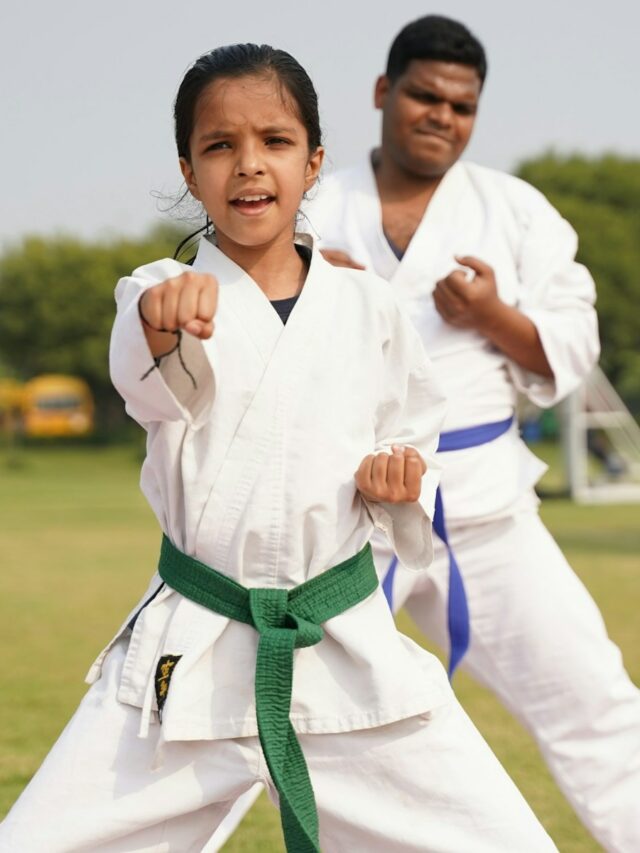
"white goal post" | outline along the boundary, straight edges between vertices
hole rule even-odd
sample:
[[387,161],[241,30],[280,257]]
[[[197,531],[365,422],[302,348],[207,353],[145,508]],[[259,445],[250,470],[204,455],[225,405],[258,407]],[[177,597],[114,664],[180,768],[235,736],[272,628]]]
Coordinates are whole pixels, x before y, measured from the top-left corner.
[[[560,404],[564,455],[568,487],[572,498],[581,503],[640,502],[640,427],[600,368],[596,367],[581,387]],[[611,460],[611,464],[603,466],[602,472],[595,475],[590,470],[589,460],[592,453],[593,443],[589,436],[603,436],[607,450],[602,453]]]

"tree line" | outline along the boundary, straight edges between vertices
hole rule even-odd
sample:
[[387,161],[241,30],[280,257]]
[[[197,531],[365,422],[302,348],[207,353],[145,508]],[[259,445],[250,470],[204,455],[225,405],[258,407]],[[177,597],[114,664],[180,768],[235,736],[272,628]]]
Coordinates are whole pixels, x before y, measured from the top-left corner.
[[636,416],[640,415],[640,313],[636,312],[635,298],[640,295],[640,160],[620,157],[612,154],[593,159],[577,155],[565,157],[550,153],[521,164],[518,174],[543,192],[551,202],[574,227],[579,237],[578,259],[588,267],[596,282],[598,297],[597,305],[602,346],[601,367]]
[[116,282],[150,260],[172,256],[185,231],[175,225],[155,227],[146,237],[138,240],[118,239],[107,242],[82,241],[69,236],[47,237],[29,236],[0,256],[0,373],[23,380],[44,373],[71,374],[85,379],[91,388],[96,402],[99,426],[104,430],[117,429],[125,420],[122,401],[111,385],[108,370],[108,347],[115,311],[114,290]]
[[[103,425],[116,425],[123,420],[123,405],[110,383],[108,373],[108,344],[114,313],[114,282],[140,265],[158,258],[172,255],[185,230],[172,224],[155,228],[141,240],[116,239],[109,242],[88,242],[69,237],[27,237],[0,256],[0,373],[26,379],[41,373],[67,373],[82,377],[91,385]],[[640,312],[635,311],[635,295],[640,294],[640,160],[611,155],[594,158],[549,153],[522,163],[516,173],[540,189],[572,224],[580,237],[579,260],[589,267],[597,283],[603,369],[633,411],[640,414]]]

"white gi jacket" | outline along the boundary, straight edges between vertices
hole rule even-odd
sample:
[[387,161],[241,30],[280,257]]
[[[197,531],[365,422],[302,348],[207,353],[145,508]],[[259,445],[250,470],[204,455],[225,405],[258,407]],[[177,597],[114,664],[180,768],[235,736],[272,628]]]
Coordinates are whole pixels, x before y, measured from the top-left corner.
[[[537,190],[515,177],[469,163],[457,162],[442,179],[402,260],[397,259],[383,232],[381,207],[371,162],[367,162],[332,175],[322,183],[317,197],[306,209],[310,229],[318,235],[321,246],[346,251],[353,259],[389,281],[420,334],[449,403],[444,431],[504,420],[513,413],[518,391],[543,408],[553,405],[577,387],[598,359],[599,351],[594,283],[588,271],[574,260],[577,247],[577,234]],[[473,255],[494,267],[500,299],[524,312],[535,324],[555,378],[547,379],[520,368],[475,331],[456,328],[446,323],[437,312],[431,295],[437,281],[458,267],[454,255]],[[447,453],[443,461],[442,488],[448,525],[485,520],[510,513],[546,469],[526,447],[515,429],[484,446]]]
[[[128,413],[148,430],[147,454],[140,485],[167,535],[177,547],[246,586],[292,588],[359,552],[371,536],[374,524],[385,530],[407,567],[423,570],[432,559],[431,516],[439,474],[433,458],[445,405],[417,334],[400,310],[388,285],[370,274],[335,269],[314,250],[306,282],[286,327],[256,283],[204,237],[192,269],[215,274],[221,287],[213,337],[203,343],[185,334],[181,351],[196,382],[196,389],[175,354],[141,380],[153,364],[138,314],[138,301],[144,289],[190,268],[168,259],[142,267],[118,283],[116,294],[118,308],[111,343],[111,378],[126,402]],[[142,709],[142,735],[155,708],[153,680],[160,655],[183,655],[174,669],[161,721],[164,740],[255,736],[254,678],[258,633],[251,627],[222,617],[164,587],[137,617],[117,698]],[[324,640],[316,646],[296,651],[291,720],[299,733],[336,732],[377,726],[427,711],[444,699],[428,671],[440,664],[397,632],[380,588],[370,598],[326,623]],[[365,455],[396,443],[416,446],[429,465],[419,503],[395,505],[365,503],[355,488],[354,473]],[[98,677],[107,646],[88,674],[90,683]],[[156,575],[147,594],[152,594],[161,583]]]

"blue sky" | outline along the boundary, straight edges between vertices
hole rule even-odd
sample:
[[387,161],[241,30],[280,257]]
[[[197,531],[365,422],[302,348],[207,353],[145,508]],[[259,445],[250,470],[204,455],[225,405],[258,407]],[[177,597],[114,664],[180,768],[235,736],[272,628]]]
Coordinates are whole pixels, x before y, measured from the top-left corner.
[[398,0],[387,5],[369,0],[344,0],[220,3],[184,0],[117,0],[99,4],[77,0],[14,3],[4,4],[0,19],[0,99],[3,122],[1,138],[3,203],[0,207],[0,243],[13,242],[28,233],[73,233],[87,238],[139,233],[161,218],[156,195],[176,193],[180,184],[171,126],[172,101],[183,72],[195,57],[216,45],[240,41],[264,41],[291,51],[308,70],[318,90],[328,155],[333,166],[348,165],[377,141],[380,119],[371,104],[372,83],[384,67],[388,47],[396,32],[408,21],[428,12],[446,14],[467,24],[485,44],[491,66],[469,158],[508,171],[521,159],[548,149],[597,153],[609,150],[640,157],[640,54],[636,45],[640,24],[640,3],[616,0],[607,3],[540,0],[531,5],[493,0],[452,0],[434,5]]

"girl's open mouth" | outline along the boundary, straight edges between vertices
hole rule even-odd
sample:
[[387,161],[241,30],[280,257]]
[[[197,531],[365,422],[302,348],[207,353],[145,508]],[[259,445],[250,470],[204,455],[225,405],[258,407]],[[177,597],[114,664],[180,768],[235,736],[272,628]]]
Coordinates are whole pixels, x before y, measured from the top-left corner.
[[275,197],[266,194],[252,195],[248,194],[231,201],[231,205],[239,212],[248,215],[255,215],[264,211],[275,201]]

